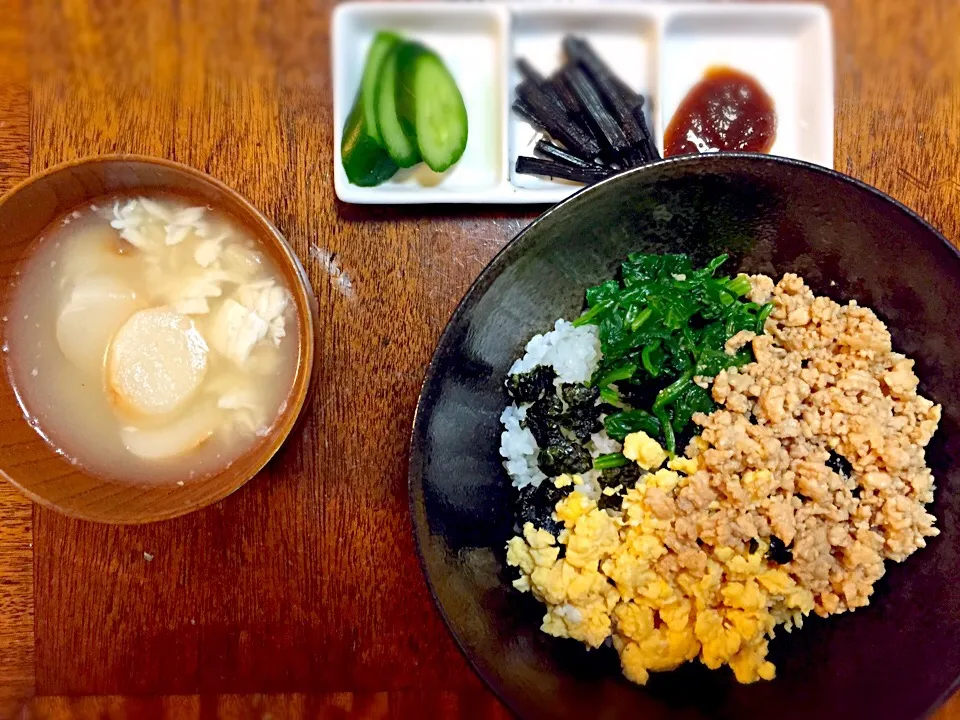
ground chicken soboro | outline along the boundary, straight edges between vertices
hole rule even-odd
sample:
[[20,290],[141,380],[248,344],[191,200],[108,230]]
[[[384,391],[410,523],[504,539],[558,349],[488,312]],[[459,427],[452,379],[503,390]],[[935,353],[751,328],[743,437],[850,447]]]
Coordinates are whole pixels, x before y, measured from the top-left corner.
[[[762,336],[732,338],[730,350],[751,341],[757,362],[718,374],[711,389],[719,410],[694,417],[703,432],[687,448],[687,457],[670,460],[667,468],[648,437],[629,437],[623,452],[649,471],[627,495],[620,514],[598,510],[595,503],[576,490],[558,503],[556,517],[565,524],[557,538],[527,523],[522,534],[509,542],[507,561],[522,572],[514,586],[532,592],[549,607],[542,628],[550,634],[578,639],[595,648],[611,637],[628,678],[643,684],[651,671],[667,670],[696,657],[713,669],[728,663],[741,683],[774,677],[774,667],[765,657],[775,626],[796,627],[811,610],[823,616],[866,605],[887,559],[902,561],[938,532],[924,506],[933,500],[934,481],[923,452],[937,426],[941,408],[919,395],[912,361],[892,351],[890,333],[869,309],[814,296],[797,275],[786,275],[776,287],[767,276],[752,277],[752,301],[775,303]],[[558,543],[567,547],[560,559]]]

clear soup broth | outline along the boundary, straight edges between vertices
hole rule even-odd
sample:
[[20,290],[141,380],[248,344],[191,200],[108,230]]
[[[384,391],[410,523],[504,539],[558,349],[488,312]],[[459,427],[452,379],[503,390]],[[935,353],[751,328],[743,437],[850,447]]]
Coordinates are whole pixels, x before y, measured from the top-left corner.
[[146,197],[112,197],[77,209],[49,227],[22,265],[6,318],[5,366],[24,412],[39,434],[57,451],[92,474],[130,483],[185,483],[220,472],[263,440],[284,408],[293,384],[298,360],[298,315],[283,275],[246,229],[226,214],[171,194]]

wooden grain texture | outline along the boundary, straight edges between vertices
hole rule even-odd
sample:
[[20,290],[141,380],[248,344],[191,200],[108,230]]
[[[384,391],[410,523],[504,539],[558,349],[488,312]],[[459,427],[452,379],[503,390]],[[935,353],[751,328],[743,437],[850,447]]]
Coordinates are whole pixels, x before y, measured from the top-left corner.
[[[148,720],[316,720],[504,720],[513,717],[493,696],[482,690],[468,692],[331,693],[320,695],[289,694],[285,695],[256,695],[130,697],[116,696],[79,698],[51,696],[37,698],[24,707],[19,715],[19,720],[126,720],[132,718]],[[960,694],[936,715],[935,720],[954,720],[960,716]]]
[[953,0],[918,1],[876,0],[833,0],[836,41],[836,168],[875,186],[908,205],[942,231],[956,245],[960,239],[960,72],[960,46],[955,39],[960,27],[960,4]]
[[[34,625],[32,505],[7,483],[0,483],[0,613],[0,718],[11,716],[19,705],[34,692]],[[28,176],[30,168],[29,103],[29,80],[26,61],[27,57],[20,0],[0,0],[0,117],[0,194]]]
[[[433,708],[437,717],[503,717],[503,712],[479,687],[433,609],[414,554],[406,503],[405,462],[408,429],[423,369],[449,312],[484,264],[533,214],[517,209],[354,208],[338,204],[333,197],[329,48],[329,0],[132,0],[122,5],[103,0],[0,0],[0,185],[68,159],[94,153],[133,151],[173,158],[204,170],[235,187],[275,221],[305,261],[321,305],[322,370],[317,394],[302,430],[261,477],[224,502],[192,516],[143,528],[104,528],[37,510],[34,527],[35,576],[29,577],[29,511],[0,488],[0,687],[31,688],[30,607],[36,611],[36,691],[46,695],[181,695],[170,699],[43,699],[24,709],[24,717],[399,717]],[[836,167],[880,187],[924,215],[956,242],[960,228],[960,6],[955,0],[831,0],[837,41]],[[239,697],[225,693],[287,693],[360,691],[362,695]],[[956,704],[939,716],[960,718]]]
[[238,3],[180,2],[173,13],[165,3],[136,3],[116,14],[111,3],[68,1],[32,4],[33,87],[32,126],[34,170],[83,154],[124,151],[160,154],[200,167],[239,190],[275,221],[305,262],[320,300],[322,357],[318,391],[302,432],[258,480],[209,511],[144,528],[105,527],[78,522],[42,510],[37,513],[37,691],[44,694],[225,692],[477,686],[432,606],[416,561],[407,512],[404,460],[408,429],[423,369],[451,307],[493,252],[523,224],[490,211],[482,218],[420,214],[343,215],[332,197],[327,5]]
[[38,698],[27,707],[22,715],[22,720],[123,720],[127,718],[141,718],[153,720],[206,720],[215,718],[224,720],[399,720],[418,718],[433,720],[508,720],[511,716],[492,696],[481,689],[470,692],[427,692],[415,691],[384,693],[349,693],[266,695],[172,696],[153,698],[106,697],[98,698],[77,698],[55,697]]

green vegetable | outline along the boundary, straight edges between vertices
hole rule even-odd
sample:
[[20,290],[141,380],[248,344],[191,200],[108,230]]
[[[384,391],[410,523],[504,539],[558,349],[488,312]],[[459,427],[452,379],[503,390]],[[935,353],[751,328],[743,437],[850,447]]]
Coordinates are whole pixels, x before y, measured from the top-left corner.
[[619,394],[614,388],[607,387],[600,390],[600,396],[604,402],[614,406],[621,406],[622,400]]
[[610,454],[602,455],[594,459],[593,464],[593,468],[599,470],[618,468],[625,465],[630,461],[621,453],[614,453]]
[[762,334],[764,321],[771,311],[771,305],[760,306],[744,299],[751,286],[748,276],[740,274],[732,278],[715,275],[727,258],[723,254],[696,270],[687,255],[653,255],[633,253],[622,263],[620,279],[608,281],[586,290],[586,311],[573,323],[577,326],[592,324],[598,326],[603,358],[591,381],[606,400],[610,385],[616,382],[618,405],[633,408],[607,416],[604,423],[609,435],[619,441],[632,432],[643,431],[660,440],[671,453],[676,451],[677,434],[686,431],[694,414],[712,412],[715,406],[709,392],[694,383],[695,376],[713,377],[726,368],[745,365],[754,359],[749,346],[732,355],[725,352],[725,342],[744,329]]
[[661,349],[661,341],[658,339],[643,347],[641,354],[641,359],[644,369],[653,377],[657,377],[660,372],[660,366],[663,360],[664,355]]
[[355,185],[363,187],[376,186],[386,181],[396,173],[398,168],[395,162],[371,136],[370,127],[364,120],[364,107],[359,100],[352,110],[346,122],[341,143],[341,158],[348,181]]
[[631,331],[635,332],[648,320],[649,320],[653,313],[653,307],[648,307],[636,314],[636,316],[629,324]]
[[663,432],[664,446],[668,453],[673,456],[676,450],[676,443],[674,431],[669,419],[666,414],[665,410],[661,409],[654,414],[660,423]]
[[657,396],[652,408],[655,415],[658,410],[671,404],[677,400],[691,382],[692,370],[687,370],[684,374],[667,387],[660,391]]
[[675,402],[673,408],[673,416],[671,424],[675,432],[682,432],[687,426],[696,412],[709,413],[713,411],[715,406],[711,396],[706,390],[691,382],[683,393]]
[[589,324],[593,321],[594,317],[598,316],[605,312],[614,306],[615,302],[612,300],[604,300],[583,313],[577,320],[573,322],[574,327],[578,327]]
[[378,185],[393,176],[398,168],[381,145],[375,114],[375,94],[378,77],[386,55],[400,42],[399,37],[391,33],[380,32],[375,37],[367,56],[360,88],[352,110],[345,124],[341,144],[341,158],[348,180],[353,184],[366,187]]
[[377,83],[385,61],[390,52],[403,42],[401,37],[392,32],[380,31],[375,35],[368,53],[361,83],[360,93],[365,113],[365,120],[372,138],[380,145],[382,141],[377,127],[376,110],[376,103]]
[[746,275],[741,274],[736,278],[728,282],[726,286],[727,290],[739,297],[744,295],[749,291],[751,287],[749,279]]
[[344,128],[341,146],[341,158],[348,181],[359,186],[374,186],[392,177],[400,167],[410,167],[424,159],[431,169],[441,173],[458,161],[464,152],[467,140],[467,115],[459,89],[441,60],[434,52],[417,43],[404,41],[394,33],[378,32],[367,55],[359,92]]
[[387,54],[380,71],[375,93],[375,105],[376,125],[383,146],[397,165],[404,168],[413,166],[421,160],[413,125],[401,118],[398,102],[400,95],[400,71],[399,60],[404,49],[410,47],[411,43],[400,43],[392,48]]
[[636,364],[628,363],[609,371],[606,375],[602,376],[595,384],[600,388],[604,388],[613,383],[624,380],[628,380],[633,376],[637,369]]
[[468,135],[468,119],[463,99],[454,79],[438,55],[420,44],[407,42],[397,50],[398,86],[398,104],[400,121],[407,135],[413,134],[420,154],[428,167],[437,172],[444,172],[460,159],[466,147]]
[[756,334],[762,334],[764,331],[764,326],[765,322],[773,308],[773,303],[766,303],[760,310],[757,315],[757,319],[755,329]]
[[607,416],[604,421],[605,429],[610,437],[621,442],[630,434],[640,431],[645,432],[652,437],[658,437],[661,433],[660,423],[654,416],[642,409],[633,409]]

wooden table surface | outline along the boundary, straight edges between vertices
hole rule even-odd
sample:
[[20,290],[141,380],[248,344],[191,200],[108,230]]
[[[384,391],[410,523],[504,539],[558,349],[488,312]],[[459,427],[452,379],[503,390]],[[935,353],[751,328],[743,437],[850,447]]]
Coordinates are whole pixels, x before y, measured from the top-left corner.
[[[513,208],[388,209],[344,206],[333,197],[329,0],[0,0],[0,190],[61,161],[97,153],[136,152],[171,158],[207,171],[249,197],[291,241],[309,271],[321,308],[320,383],[305,426],[261,476],[218,505],[184,518],[143,527],[108,527],[76,521],[34,506],[0,483],[0,717],[504,717],[508,715],[469,670],[434,609],[416,559],[407,506],[405,458],[408,432],[424,367],[455,303],[492,255],[533,217],[533,211]],[[960,234],[960,7],[958,0],[832,0],[836,39],[836,167],[903,200],[956,242]],[[353,284],[349,293],[333,277],[342,271]],[[960,703],[941,715],[960,718]]]

